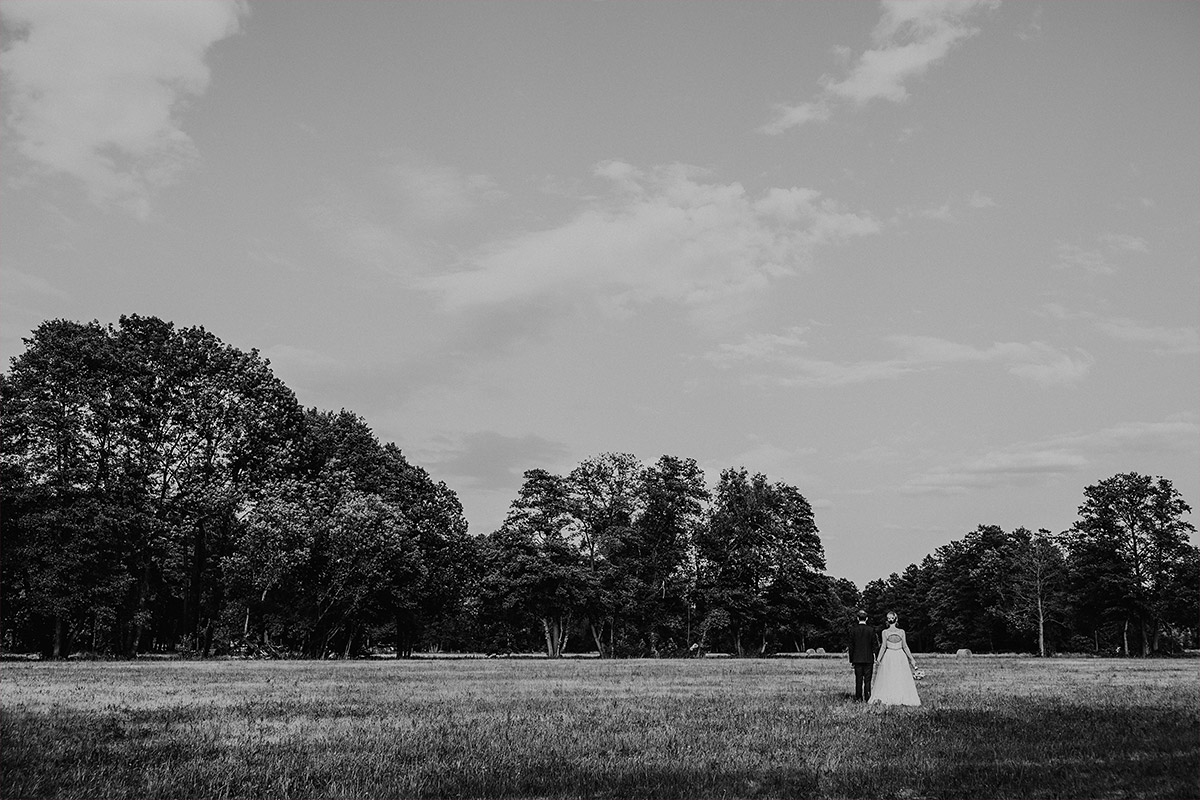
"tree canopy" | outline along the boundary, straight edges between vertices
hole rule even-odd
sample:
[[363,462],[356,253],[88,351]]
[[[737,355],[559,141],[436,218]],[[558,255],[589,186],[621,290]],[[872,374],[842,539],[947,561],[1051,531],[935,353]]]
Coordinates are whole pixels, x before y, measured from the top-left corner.
[[0,381],[0,537],[0,646],[60,658],[77,651],[131,656],[148,651],[325,657],[388,651],[401,658],[419,651],[598,653],[601,657],[694,655],[712,650],[750,657],[820,647],[839,651],[858,607],[880,622],[888,609],[899,612],[912,649],[1150,654],[1198,646],[1200,552],[1191,543],[1190,507],[1168,479],[1126,472],[1086,487],[1074,526],[1060,533],[982,524],[901,571],[863,586],[829,574],[814,510],[799,488],[740,467],[725,468],[711,486],[694,459],[666,454],[650,465],[627,453],[597,453],[562,475],[531,465],[499,529],[471,536],[456,492],[409,461],[395,443],[382,443],[355,412],[304,409],[256,351],[242,352],[203,329],[132,314],[112,324],[47,321],[35,330]]

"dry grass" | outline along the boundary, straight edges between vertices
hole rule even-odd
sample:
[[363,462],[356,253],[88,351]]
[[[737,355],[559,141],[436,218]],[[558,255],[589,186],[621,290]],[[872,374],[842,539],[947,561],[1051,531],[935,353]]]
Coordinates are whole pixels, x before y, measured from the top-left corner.
[[1197,660],[1113,661],[924,657],[923,708],[868,709],[849,701],[854,675],[840,659],[647,661],[445,660],[326,662],[5,663],[0,666],[1,796],[86,798],[656,797],[1164,797],[1200,797],[1200,687]]

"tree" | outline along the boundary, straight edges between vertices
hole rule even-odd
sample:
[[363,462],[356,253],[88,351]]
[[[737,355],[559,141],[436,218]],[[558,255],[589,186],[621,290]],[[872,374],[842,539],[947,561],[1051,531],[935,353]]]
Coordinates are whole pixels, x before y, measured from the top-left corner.
[[1009,613],[1009,619],[1017,629],[1024,631],[1036,630],[1038,655],[1046,656],[1046,629],[1048,624],[1063,622],[1066,606],[1066,565],[1063,552],[1048,530],[1042,529],[1034,533],[1025,528],[1017,528],[1012,535],[1016,549],[1015,564],[1014,601]]
[[702,471],[694,460],[664,455],[643,474],[644,511],[637,517],[627,537],[613,555],[630,582],[631,607],[625,611],[639,641],[645,641],[650,654],[681,652],[690,642],[690,617],[695,591],[694,544],[696,533],[703,523],[709,495]]
[[998,526],[981,525],[962,539],[936,549],[934,556],[937,562],[936,577],[930,588],[931,620],[937,629],[935,640],[938,647],[951,650],[962,647],[989,652],[1004,652],[1017,644],[1010,621],[1015,579],[1015,547],[1012,537]]
[[569,532],[577,526],[568,509],[567,487],[563,478],[541,469],[525,471],[523,484],[501,528],[489,537],[483,560],[487,573],[485,592],[497,607],[519,618],[522,611],[540,621],[548,657],[558,658],[566,644],[570,617],[581,605],[591,586],[591,573],[580,551],[569,539]]
[[601,657],[613,656],[617,630],[623,621],[623,613],[632,603],[637,591],[636,582],[627,570],[632,560],[620,557],[637,537],[634,524],[644,508],[644,466],[634,455],[621,453],[604,453],[584,460],[567,476],[568,510],[578,523],[571,529],[589,573],[588,591],[583,608],[591,634]]
[[701,530],[696,547],[701,561],[701,578],[707,611],[720,610],[729,617],[733,647],[738,656],[747,653],[746,644],[751,635],[759,641],[758,653],[765,652],[771,627],[771,608],[787,604],[802,606],[811,575],[825,569],[824,554],[810,505],[796,488],[780,482],[770,484],[762,473],[750,477],[744,468],[723,470],[718,484],[709,523]]
[[1182,518],[1192,510],[1169,480],[1125,472],[1085,488],[1085,501],[1078,509],[1079,517],[1069,532],[1068,542],[1073,564],[1083,585],[1104,586],[1103,597],[1083,597],[1084,603],[1102,612],[1116,612],[1124,616],[1124,650],[1129,651],[1128,636],[1129,622],[1135,622],[1142,655],[1159,650],[1161,633],[1171,614],[1173,577],[1190,556],[1189,534],[1195,531],[1194,525]]

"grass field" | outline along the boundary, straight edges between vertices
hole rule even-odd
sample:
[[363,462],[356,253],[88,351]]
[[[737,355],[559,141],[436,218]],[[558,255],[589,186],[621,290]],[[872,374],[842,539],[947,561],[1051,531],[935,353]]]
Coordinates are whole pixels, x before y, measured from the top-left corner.
[[912,798],[923,797],[1200,798],[1200,661],[923,657],[922,708],[869,708],[850,702],[854,675],[842,659],[555,661],[541,659],[312,662],[5,662],[0,665],[0,796],[81,798],[716,797]]

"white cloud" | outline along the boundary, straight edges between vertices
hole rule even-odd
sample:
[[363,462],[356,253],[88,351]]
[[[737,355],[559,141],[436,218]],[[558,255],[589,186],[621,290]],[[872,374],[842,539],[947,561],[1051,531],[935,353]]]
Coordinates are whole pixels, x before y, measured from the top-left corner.
[[1147,242],[1142,238],[1126,234],[1107,233],[1100,236],[1100,242],[1112,249],[1123,251],[1147,253],[1149,249]]
[[1115,458],[1123,463],[1138,457],[1195,451],[1200,437],[1200,426],[1193,417],[1152,422],[1130,422],[1088,433],[1061,435],[1038,441],[1020,443],[963,459],[947,466],[935,468],[914,476],[902,488],[903,492],[912,494],[943,493],[957,494],[975,490],[1017,485],[1024,486],[1049,483],[1056,479],[1091,468],[1098,460]]
[[410,237],[393,225],[378,220],[372,212],[338,192],[332,192],[329,196],[308,206],[307,215],[313,226],[324,238],[331,248],[354,263],[391,276],[407,276],[423,268],[425,259]]
[[832,387],[879,380],[892,379],[915,372],[939,369],[947,365],[971,363],[1000,363],[1011,375],[1047,386],[1071,384],[1083,380],[1094,360],[1082,350],[1069,354],[1043,343],[997,343],[987,348],[978,348],[933,337],[915,336],[891,336],[884,340],[901,352],[895,359],[840,362],[812,358],[803,352],[808,347],[802,338],[803,329],[794,328],[783,334],[750,334],[737,344],[725,343],[705,355],[705,359],[721,368],[746,365],[767,367],[770,371],[753,373],[750,382],[789,386]]
[[0,274],[4,277],[3,281],[10,293],[14,282],[24,289],[36,294],[62,301],[68,301],[72,299],[70,294],[49,282],[45,278],[27,273],[10,266],[0,267]]
[[980,9],[992,9],[999,5],[998,0],[883,0],[881,18],[872,34],[875,47],[862,53],[844,79],[837,80],[827,76],[822,81],[822,91],[814,101],[797,105],[777,104],[775,118],[758,130],[771,135],[814,120],[826,121],[830,114],[829,103],[834,100],[845,100],[861,106],[877,98],[899,103],[909,98],[905,83],[922,75],[945,58],[954,46],[978,33],[979,29],[967,24],[967,19]]
[[1106,320],[1097,320],[1096,325],[1103,332],[1115,339],[1131,343],[1152,345],[1155,352],[1164,355],[1192,355],[1200,353],[1200,334],[1195,327],[1185,327],[1169,328],[1158,326],[1148,326],[1127,318],[1115,318]]
[[990,197],[977,190],[968,197],[967,203],[970,207],[978,209],[996,207],[997,203]]
[[6,124],[16,139],[18,151],[41,169],[82,180],[93,202],[119,204],[145,219],[155,191],[175,181],[197,158],[196,147],[180,125],[179,112],[183,99],[204,93],[211,77],[204,55],[212,44],[237,32],[246,6],[235,0],[72,2],[6,0],[0,7],[5,23],[18,32],[17,38],[0,56],[7,98]]
[[953,221],[954,217],[951,211],[950,205],[948,203],[937,207],[929,208],[918,211],[917,215],[924,218],[943,222]]
[[1032,41],[1041,38],[1043,32],[1041,22],[1043,14],[1043,8],[1039,6],[1034,9],[1029,22],[1024,30],[1018,32],[1017,37],[1023,41]]
[[1116,269],[1101,250],[1087,249],[1069,243],[1059,242],[1056,246],[1057,261],[1052,266],[1057,269],[1078,269],[1094,275],[1108,275],[1116,273]]
[[510,436],[491,431],[479,431],[458,435],[437,437],[416,453],[436,472],[478,489],[508,489],[514,497],[522,481],[524,471],[535,468],[555,470],[566,458],[568,450],[564,444],[534,435]]
[[810,468],[817,450],[809,447],[792,449],[781,447],[771,442],[759,440],[757,436],[750,438],[755,441],[750,447],[723,460],[711,459],[701,464],[710,485],[715,487],[722,470],[729,468],[744,468],[751,474],[762,473],[772,482],[780,481],[797,486],[809,485],[817,482]]
[[810,122],[826,122],[831,116],[831,110],[827,102],[820,101],[791,105],[780,103],[775,105],[776,116],[774,120],[760,127],[760,132],[770,135],[778,135],[791,128],[800,126]]
[[1095,275],[1107,275],[1117,273],[1117,268],[1109,258],[1114,255],[1125,253],[1149,253],[1149,247],[1146,241],[1139,237],[1127,234],[1110,233],[1101,234],[1098,238],[1100,247],[1091,249],[1060,241],[1056,245],[1057,261],[1054,266],[1060,269],[1079,269]]
[[582,294],[616,307],[662,300],[682,305],[699,314],[718,313],[723,306],[765,288],[773,278],[794,274],[808,263],[813,247],[878,232],[880,226],[871,216],[852,213],[808,188],[773,189],[754,199],[737,183],[725,184],[706,181],[705,170],[680,164],[642,170],[621,161],[608,161],[597,166],[596,175],[610,182],[612,191],[559,227],[522,234],[480,249],[461,270],[430,278],[424,285],[442,296],[449,308],[505,304],[511,301],[551,298],[570,301]]
[[437,224],[457,220],[469,214],[483,199],[496,199],[503,196],[489,177],[479,174],[463,174],[454,168],[433,162],[414,153],[406,151],[393,154],[385,159],[385,174],[402,206],[402,212],[407,220],[430,224]]
[[1145,324],[1133,319],[1122,317],[1105,318],[1091,312],[1070,310],[1060,304],[1050,303],[1042,307],[1043,312],[1048,316],[1061,321],[1083,320],[1091,323],[1095,328],[1113,339],[1130,343],[1150,345],[1155,353],[1161,355],[1193,355],[1200,352],[1200,333],[1195,327],[1183,326],[1171,328]]

